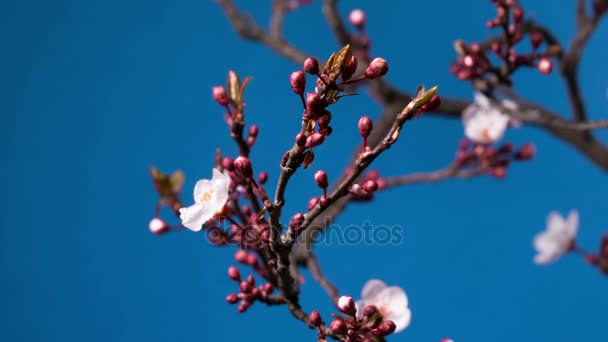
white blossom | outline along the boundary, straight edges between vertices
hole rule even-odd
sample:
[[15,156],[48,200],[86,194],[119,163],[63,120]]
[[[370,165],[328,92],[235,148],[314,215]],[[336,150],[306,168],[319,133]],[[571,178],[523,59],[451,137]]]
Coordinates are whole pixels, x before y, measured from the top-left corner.
[[549,214],[547,218],[547,226],[545,230],[534,237],[533,244],[538,253],[534,258],[534,262],[538,264],[549,264],[557,260],[563,254],[569,251],[572,246],[577,234],[579,219],[577,210],[571,210],[567,218],[562,217],[559,213],[554,211]]
[[228,198],[230,179],[227,175],[223,174],[217,169],[213,169],[213,176],[212,180],[202,179],[197,182],[194,188],[193,194],[195,203],[189,207],[179,209],[181,221],[183,225],[193,231],[200,231],[205,223],[214,217],[217,213],[221,212]]
[[[478,143],[487,144],[493,143],[501,139],[511,120],[509,116],[502,111],[498,106],[494,104],[482,93],[476,92],[474,96],[474,102],[465,109],[462,114],[462,120],[464,127],[466,136],[471,140]],[[503,106],[511,110],[517,110],[516,102],[506,99],[502,101]]]
[[394,322],[396,326],[395,332],[399,332],[403,330],[410,324],[411,318],[411,312],[408,306],[408,298],[404,290],[397,286],[392,286],[388,287],[385,283],[377,279],[370,279],[363,287],[361,296],[362,298],[355,303],[358,313],[362,313],[365,307],[371,305],[375,305],[386,321],[390,320]]

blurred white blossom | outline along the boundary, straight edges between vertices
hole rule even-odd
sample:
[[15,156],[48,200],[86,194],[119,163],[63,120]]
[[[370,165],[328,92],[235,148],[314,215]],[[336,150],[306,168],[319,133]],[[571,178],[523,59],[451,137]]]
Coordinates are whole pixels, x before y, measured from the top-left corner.
[[[466,136],[471,140],[478,143],[487,144],[493,143],[501,139],[510,123],[517,127],[517,122],[512,120],[509,116],[502,111],[500,107],[494,104],[482,93],[476,92],[474,95],[474,102],[465,109],[462,114],[462,120],[464,127]],[[504,107],[510,110],[517,110],[517,104],[513,101],[504,98],[501,103]]]
[[572,247],[577,233],[579,221],[579,216],[577,210],[571,210],[567,218],[562,217],[559,213],[554,211],[549,214],[547,218],[547,227],[544,231],[536,235],[533,241],[534,246],[538,253],[534,258],[534,262],[538,264],[549,264],[557,260],[563,254],[569,251]]

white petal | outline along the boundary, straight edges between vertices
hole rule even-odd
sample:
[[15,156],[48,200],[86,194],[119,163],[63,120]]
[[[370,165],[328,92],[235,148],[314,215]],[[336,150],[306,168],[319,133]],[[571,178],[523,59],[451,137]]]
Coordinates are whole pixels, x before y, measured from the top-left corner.
[[368,305],[366,300],[359,300],[355,302],[355,305],[357,313],[358,316],[362,316],[364,308]]
[[509,110],[513,111],[517,111],[518,109],[518,104],[514,101],[506,98],[501,101],[502,106]]
[[534,258],[534,262],[539,265],[547,265],[553,263],[556,259],[557,258],[553,255],[547,254],[536,254]]
[[395,333],[397,333],[405,329],[410,324],[411,320],[411,315],[412,317],[411,310],[408,308],[404,309],[399,315],[394,315],[394,314],[389,317],[385,318],[392,320],[395,324],[396,326]]
[[578,230],[579,222],[579,215],[577,210],[573,208],[569,213],[566,223],[567,229],[567,234],[570,239],[574,239],[576,236]]
[[215,215],[215,212],[208,209],[207,202],[201,202],[193,205],[189,207],[179,209],[180,214],[180,218],[184,226],[193,231],[200,231],[205,223]]
[[378,294],[382,291],[387,287],[385,283],[382,281],[378,279],[371,279],[367,281],[362,290],[362,299],[365,300],[374,300]]
[[490,107],[490,101],[487,96],[480,92],[475,92],[474,95],[474,102],[483,108],[487,108]]
[[211,180],[203,179],[200,180],[196,182],[193,193],[194,201],[195,203],[200,202],[204,194],[209,192],[212,189],[213,185]]
[[212,180],[214,192],[212,194],[212,198],[210,202],[213,203],[213,211],[217,212],[221,211],[225,204],[228,198],[229,187],[230,183],[230,179],[227,174],[223,174],[216,169],[213,169],[213,178]]

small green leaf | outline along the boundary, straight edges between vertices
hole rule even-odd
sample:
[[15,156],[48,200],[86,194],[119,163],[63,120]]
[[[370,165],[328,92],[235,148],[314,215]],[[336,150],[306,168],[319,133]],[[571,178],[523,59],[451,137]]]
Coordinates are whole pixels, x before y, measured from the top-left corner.
[[241,84],[240,79],[236,72],[231,69],[228,74],[227,80],[228,96],[231,101],[236,104],[241,104]]
[[171,185],[172,191],[176,194],[180,192],[184,184],[185,178],[183,171],[179,170],[176,170],[176,171],[172,173],[169,180]]

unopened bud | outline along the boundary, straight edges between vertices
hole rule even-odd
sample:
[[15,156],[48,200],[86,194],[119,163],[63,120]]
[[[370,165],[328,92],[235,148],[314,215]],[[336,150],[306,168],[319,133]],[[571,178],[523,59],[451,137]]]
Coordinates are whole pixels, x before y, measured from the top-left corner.
[[318,132],[315,132],[307,138],[306,143],[306,147],[312,148],[321,145],[324,141],[325,137],[322,133]]
[[535,145],[532,143],[526,143],[520,147],[519,151],[516,152],[515,157],[516,160],[528,160],[532,159],[535,155],[536,151]]
[[318,124],[320,129],[322,129],[327,128],[329,124],[331,121],[332,115],[331,117],[331,112],[327,111],[324,111],[324,114],[319,117],[318,120]]
[[491,170],[491,175],[495,177],[496,178],[501,179],[505,177],[506,175],[506,168],[504,167],[496,167]]
[[348,315],[354,316],[356,313],[356,308],[355,303],[352,297],[345,295],[341,296],[338,300],[337,307],[338,305],[339,310]]
[[317,59],[313,57],[307,57],[303,64],[303,68],[305,72],[310,74],[313,75],[317,75],[319,72],[319,65]]
[[336,319],[330,323],[330,328],[333,333],[338,334],[342,334],[346,333],[347,329],[347,326],[345,322],[341,319]]
[[349,17],[349,21],[352,25],[358,29],[363,29],[365,25],[366,21],[366,14],[363,10],[359,9],[355,9],[350,12]]
[[165,233],[169,231],[170,227],[165,221],[158,217],[154,217],[149,223],[149,231],[156,235],[160,235]]
[[235,267],[234,266],[230,266],[228,269],[228,275],[230,279],[237,281],[241,281],[240,271]]
[[548,58],[546,57],[539,59],[538,65],[537,67],[540,72],[541,73],[546,75],[547,74],[551,73],[553,65],[552,61]]
[[310,313],[309,318],[310,322],[313,326],[317,327],[321,325],[322,321],[320,313],[316,310],[314,310]]
[[308,211],[310,211],[316,207],[316,206],[319,202],[319,198],[318,197],[314,197],[310,199],[308,205]]
[[293,229],[295,229],[297,230],[303,222],[305,218],[303,214],[298,212],[299,213],[294,214],[290,220],[289,226]]
[[224,157],[222,161],[222,167],[225,169],[229,171],[233,171],[234,169],[234,161],[232,158],[228,157]]
[[396,327],[395,323],[394,322],[390,320],[386,320],[381,323],[376,330],[378,333],[377,337],[378,336],[385,336],[389,335],[395,331]]
[[432,98],[426,103],[419,108],[423,112],[430,112],[438,108],[441,103],[441,100],[439,96],[440,95],[434,94]]
[[252,167],[251,162],[248,157],[242,156],[238,156],[234,161],[234,167],[236,172],[246,178],[249,178],[253,176],[253,171]]
[[253,288],[251,284],[250,283],[246,281],[242,281],[239,286],[239,290],[243,293],[249,293],[251,292]]
[[315,93],[311,93],[307,95],[306,102],[306,108],[307,106],[306,112],[310,117],[314,119],[314,118],[318,117],[322,108],[322,101],[319,95]]
[[368,79],[372,79],[383,76],[384,75],[388,72],[389,68],[388,64],[386,60],[382,58],[374,58],[376,59],[372,60],[365,71],[365,77]]
[[328,187],[328,178],[327,173],[323,170],[318,170],[314,175],[314,177],[315,181],[320,188],[325,189]]
[[365,307],[363,311],[363,315],[368,317],[373,315],[378,311],[376,306],[372,305],[369,305]]
[[259,132],[259,127],[257,125],[253,125],[249,127],[249,136],[253,137],[257,137]]
[[513,14],[513,18],[516,23],[518,23],[522,21],[524,15],[524,11],[521,7],[517,6],[518,7],[513,8],[512,12]]
[[212,88],[212,95],[215,101],[219,103],[222,106],[226,106],[228,103],[228,99],[226,91],[224,87],[222,86],[216,86]]
[[373,128],[373,124],[372,120],[368,117],[366,116],[362,116],[358,122],[358,125],[359,131],[362,137],[367,138],[371,132]]
[[252,304],[251,302],[247,301],[242,301],[239,305],[237,309],[238,312],[241,313],[245,312]]
[[299,95],[303,95],[304,93],[306,82],[306,77],[303,71],[296,71],[291,74],[289,79],[293,92]]
[[262,185],[263,185],[268,181],[268,177],[269,177],[267,172],[265,171],[258,173],[258,182]]
[[247,264],[247,261],[249,254],[247,251],[241,249],[241,250],[236,251],[234,257],[236,261],[240,263]]
[[342,71],[341,76],[342,80],[344,81],[349,80],[356,71],[357,70],[358,62],[356,57],[352,55],[350,61],[346,64]]
[[233,304],[237,303],[239,299],[237,294],[233,293],[230,294],[226,296],[226,300],[229,304]]
[[378,190],[378,185],[376,181],[371,179],[369,179],[362,185],[362,189],[369,193],[372,193]]

